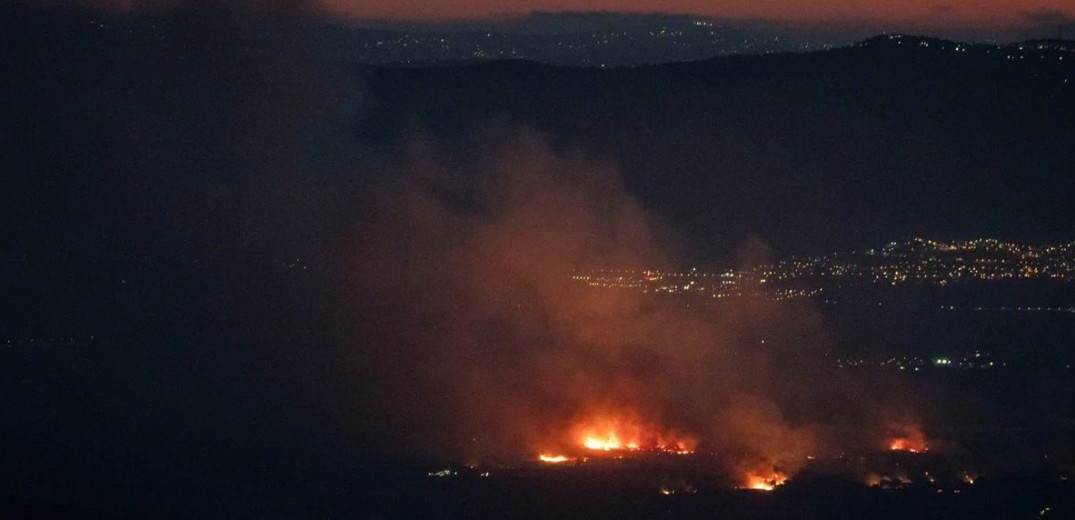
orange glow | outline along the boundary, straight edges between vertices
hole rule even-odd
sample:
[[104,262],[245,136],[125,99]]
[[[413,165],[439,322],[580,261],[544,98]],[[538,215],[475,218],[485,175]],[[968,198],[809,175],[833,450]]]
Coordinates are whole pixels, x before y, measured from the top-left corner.
[[[608,438],[604,439],[592,437],[587,437],[583,442],[583,444],[587,449],[608,451],[611,450],[617,450],[622,447],[615,434],[611,434]],[[635,443],[631,443],[630,446],[638,446]]]
[[864,479],[865,484],[871,487],[877,487],[885,489],[900,489],[913,484],[913,481],[904,474],[888,475],[887,476],[874,473],[869,473]]
[[929,447],[924,434],[918,426],[911,425],[903,428],[902,435],[895,437],[888,442],[888,449],[892,451],[904,451],[912,453],[920,453],[928,451]]
[[550,442],[545,446],[559,446],[553,451],[543,451],[536,456],[540,462],[554,464],[572,461],[587,461],[587,456],[579,456],[587,452],[608,452],[610,456],[621,457],[628,452],[653,452],[667,454],[685,455],[693,453],[696,442],[695,438],[642,421],[629,414],[618,415],[594,415],[582,420],[576,421],[573,426],[565,430],[563,438]]
[[873,487],[879,487],[884,479],[879,475],[875,473],[868,473],[864,479],[864,483],[868,486]]
[[596,416],[576,423],[572,437],[585,449],[599,451],[656,451],[668,453],[683,454],[693,453],[696,442],[694,438],[674,431],[670,431],[636,419],[631,416]]
[[557,455],[541,454],[537,457],[540,461],[548,463],[560,463],[565,462],[571,459],[563,455]]
[[919,448],[913,443],[909,439],[899,438],[893,441],[890,446],[890,450],[895,451],[907,451],[913,453],[918,453],[921,451],[926,451],[926,448]]
[[760,473],[750,473],[746,475],[744,482],[741,488],[767,491],[771,491],[776,487],[784,484],[787,480],[787,476],[781,472],[774,470],[770,472]]
[[788,475],[785,471],[778,469],[775,463],[765,457],[756,459],[751,462],[743,461],[739,467],[739,483],[736,487],[739,489],[745,489],[765,491],[771,491],[777,487],[784,484],[788,479]]

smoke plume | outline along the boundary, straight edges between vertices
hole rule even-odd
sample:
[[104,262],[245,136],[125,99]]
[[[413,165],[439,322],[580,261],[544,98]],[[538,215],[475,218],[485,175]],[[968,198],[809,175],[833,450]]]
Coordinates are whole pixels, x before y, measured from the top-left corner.
[[519,458],[542,450],[569,447],[580,424],[612,421],[627,429],[697,440],[700,447],[789,469],[796,469],[816,445],[807,414],[799,413],[794,424],[780,408],[808,389],[783,376],[764,340],[812,353],[827,340],[813,311],[746,298],[731,304],[702,308],[638,291],[591,288],[572,279],[573,274],[592,269],[668,269],[677,265],[673,235],[625,189],[612,163],[575,150],[553,150],[542,136],[525,129],[499,127],[479,134],[479,149],[454,154],[424,140],[414,140],[393,172],[378,177],[368,192],[364,218],[356,226],[339,286],[357,312],[363,341],[353,352],[369,370],[368,409],[385,437],[377,445],[465,457]]

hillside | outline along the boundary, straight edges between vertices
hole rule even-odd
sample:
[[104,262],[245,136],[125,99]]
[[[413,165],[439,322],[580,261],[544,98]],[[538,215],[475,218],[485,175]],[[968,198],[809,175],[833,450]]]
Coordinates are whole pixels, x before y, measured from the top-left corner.
[[[536,127],[554,137],[559,144],[613,157],[620,163],[633,190],[675,224],[711,254],[753,235],[796,252],[866,244],[869,236],[911,236],[922,231],[949,237],[977,233],[1037,239],[1069,239],[1075,158],[1075,48],[1019,51],[1019,47],[945,46],[922,39],[878,37],[848,48],[818,53],[719,58],[701,62],[609,70],[559,68],[520,62],[424,69],[364,69],[361,74],[372,91],[370,110],[361,126],[367,139],[388,143],[418,129],[448,140],[459,139],[483,121],[496,120]],[[856,228],[833,230],[832,222],[859,222]]]

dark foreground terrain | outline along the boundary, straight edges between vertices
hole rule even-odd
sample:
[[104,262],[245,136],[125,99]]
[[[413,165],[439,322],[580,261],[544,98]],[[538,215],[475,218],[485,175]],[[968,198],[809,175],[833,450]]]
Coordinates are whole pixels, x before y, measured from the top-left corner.
[[[540,470],[499,470],[483,478],[480,472],[464,470],[454,477],[432,477],[418,470],[366,470],[313,482],[298,477],[292,482],[281,482],[275,493],[266,488],[249,495],[251,482],[238,482],[228,491],[212,495],[218,500],[212,512],[199,508],[176,507],[167,512],[137,507],[120,510],[24,498],[6,498],[0,511],[8,518],[134,518],[152,516],[192,517],[198,514],[252,516],[264,518],[678,518],[1069,518],[1075,515],[1075,485],[1056,476],[1037,472],[979,479],[976,483],[945,486],[916,485],[903,489],[881,489],[843,478],[814,475],[795,479],[771,492],[699,486],[695,492],[681,490],[665,495],[655,483],[663,477],[643,469],[596,478],[570,467]],[[145,499],[133,496],[132,505]]]

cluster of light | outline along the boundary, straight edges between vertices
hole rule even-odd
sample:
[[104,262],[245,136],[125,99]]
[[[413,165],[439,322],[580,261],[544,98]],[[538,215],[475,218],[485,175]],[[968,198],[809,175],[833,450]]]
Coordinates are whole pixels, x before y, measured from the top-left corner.
[[947,242],[917,238],[903,242],[893,242],[880,249],[832,253],[827,255],[790,259],[749,269],[706,273],[693,268],[687,271],[631,270],[596,270],[573,276],[575,280],[584,282],[593,287],[634,289],[649,293],[700,293],[717,299],[752,294],[777,300],[814,297],[821,292],[817,289],[801,288],[760,290],[759,284],[803,279],[849,278],[894,285],[910,282],[935,284],[943,287],[962,280],[998,280],[1044,278],[1069,281],[1075,280],[1075,243],[1050,246],[1037,246],[987,239]]
[[[900,370],[910,369],[916,372],[928,367],[931,363],[934,368],[945,369],[951,368],[968,369],[990,369],[1008,367],[1008,362],[1000,360],[995,360],[989,352],[976,351],[972,354],[954,358],[946,357],[932,358],[913,356],[907,356],[893,357],[880,361],[857,358],[834,357],[837,368],[863,367],[877,366],[887,368],[896,368]],[[1075,313],[1075,307],[1069,311]]]
[[912,479],[906,472],[901,472],[891,475],[882,475],[875,473],[867,474],[864,478],[864,483],[869,486],[884,489],[903,489],[911,486],[929,484],[940,486],[951,486],[947,488],[943,487],[936,488],[936,493],[942,493],[950,490],[953,493],[958,494],[962,492],[961,488],[975,484],[977,475],[965,469],[959,475],[958,479],[962,484],[945,477],[937,477],[926,471]]

